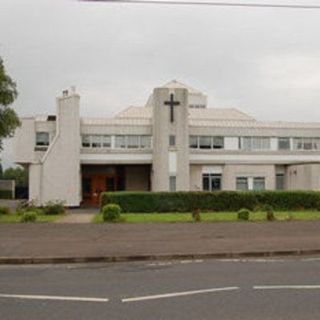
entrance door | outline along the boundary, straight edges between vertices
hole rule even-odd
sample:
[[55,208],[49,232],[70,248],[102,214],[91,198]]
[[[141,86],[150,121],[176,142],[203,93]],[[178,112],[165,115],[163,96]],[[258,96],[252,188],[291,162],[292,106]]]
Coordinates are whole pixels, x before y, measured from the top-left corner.
[[91,195],[91,199],[92,203],[97,205],[99,204],[100,194],[105,191],[106,191],[106,180],[104,176],[97,175],[92,177],[92,186],[91,190],[92,194]]

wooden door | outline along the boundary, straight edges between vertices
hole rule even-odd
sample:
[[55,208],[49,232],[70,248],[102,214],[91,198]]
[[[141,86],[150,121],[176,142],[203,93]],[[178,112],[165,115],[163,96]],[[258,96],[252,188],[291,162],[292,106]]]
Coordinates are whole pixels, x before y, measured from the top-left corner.
[[92,192],[91,197],[92,203],[97,205],[99,204],[100,194],[105,191],[106,191],[106,184],[105,177],[100,175],[98,175],[92,177]]

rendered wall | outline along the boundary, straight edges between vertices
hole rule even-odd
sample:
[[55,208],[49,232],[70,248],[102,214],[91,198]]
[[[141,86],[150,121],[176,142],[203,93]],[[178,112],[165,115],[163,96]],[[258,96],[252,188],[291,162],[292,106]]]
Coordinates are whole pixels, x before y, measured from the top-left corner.
[[57,99],[57,119],[58,123],[56,136],[51,144],[42,160],[41,195],[41,203],[43,204],[51,200],[59,200],[64,201],[65,205],[70,206],[79,206],[81,198],[80,191],[81,186],[80,181],[80,136],[79,95],[73,94],[66,96]]
[[287,167],[286,174],[286,183],[287,189],[292,190],[320,190],[320,164],[301,164],[299,165],[292,165]]

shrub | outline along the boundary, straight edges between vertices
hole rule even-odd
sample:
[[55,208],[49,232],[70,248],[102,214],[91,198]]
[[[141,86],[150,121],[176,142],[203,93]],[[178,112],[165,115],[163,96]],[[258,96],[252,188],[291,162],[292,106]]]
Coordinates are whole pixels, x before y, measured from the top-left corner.
[[193,209],[192,214],[192,218],[194,222],[200,222],[201,220],[200,210],[198,209]]
[[247,209],[244,208],[238,211],[238,220],[248,221],[250,216],[250,211]]
[[43,207],[43,213],[46,215],[56,215],[65,213],[65,209],[63,203],[64,202],[58,201],[48,201],[50,202],[46,203],[45,207]]
[[108,204],[103,207],[102,212],[103,217],[103,221],[107,221],[111,222],[120,221],[121,209],[119,205],[115,204]]
[[3,215],[10,214],[10,208],[9,207],[1,206],[0,207],[0,215]]
[[23,213],[20,220],[22,222],[35,222],[37,220],[37,216],[38,216],[36,212],[28,211],[27,211]]
[[266,205],[265,204],[264,209],[266,212],[266,217],[268,221],[274,221],[275,219],[273,209],[274,208],[270,205]]
[[319,208],[320,200],[320,192],[314,191],[258,191],[254,192],[240,191],[196,192],[118,192],[102,193],[100,205],[102,209],[106,204],[113,203],[117,204],[122,208],[123,212],[192,212],[195,208],[204,211],[237,211],[244,207],[250,210],[261,208],[267,204],[271,205],[275,210],[283,210],[281,211],[308,209],[315,209]]

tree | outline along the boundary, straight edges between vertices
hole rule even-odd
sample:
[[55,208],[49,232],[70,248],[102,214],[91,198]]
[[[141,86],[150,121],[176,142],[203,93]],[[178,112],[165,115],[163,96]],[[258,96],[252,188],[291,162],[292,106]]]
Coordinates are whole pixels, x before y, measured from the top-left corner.
[[24,187],[28,186],[28,171],[21,167],[10,167],[5,170],[3,174],[3,179],[10,180],[15,180],[16,186],[19,187]]
[[18,93],[16,88],[16,84],[6,73],[4,66],[3,61],[0,56],[0,150],[2,150],[2,142],[3,138],[12,137],[16,128],[20,125],[20,121],[16,113],[13,109],[8,107],[11,103],[12,104],[17,97]]

